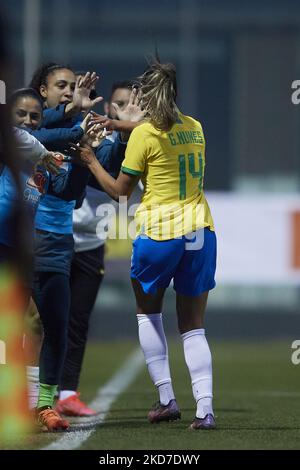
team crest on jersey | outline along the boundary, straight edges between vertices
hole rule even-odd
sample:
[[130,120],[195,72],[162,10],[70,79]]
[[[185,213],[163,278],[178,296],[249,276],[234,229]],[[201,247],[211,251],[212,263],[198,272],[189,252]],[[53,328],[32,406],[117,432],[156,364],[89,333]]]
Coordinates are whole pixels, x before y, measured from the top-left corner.
[[44,194],[45,192],[45,187],[47,179],[45,175],[39,171],[37,172],[27,180],[26,185],[39,191],[39,193]]

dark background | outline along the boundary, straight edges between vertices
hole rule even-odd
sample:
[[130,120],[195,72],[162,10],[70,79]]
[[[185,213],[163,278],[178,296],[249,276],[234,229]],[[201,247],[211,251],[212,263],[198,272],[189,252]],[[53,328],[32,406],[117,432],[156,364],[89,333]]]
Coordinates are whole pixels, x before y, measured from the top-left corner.
[[[206,190],[253,194],[260,192],[280,194],[285,193],[299,194],[300,180],[300,108],[291,103],[291,83],[300,77],[300,2],[296,0],[199,0],[108,1],[104,0],[11,0],[2,3],[8,29],[7,38],[12,66],[11,78],[7,86],[8,90],[27,85],[35,68],[44,62],[55,61],[70,65],[75,70],[95,70],[101,76],[98,88],[99,94],[107,98],[113,81],[136,77],[143,71],[147,63],[146,59],[158,49],[162,61],[171,61],[176,64],[178,76],[179,105],[183,112],[199,119],[203,125],[207,144]],[[299,329],[300,301],[299,286],[268,286],[254,285],[244,286],[238,285],[219,285],[211,297],[207,326],[213,337],[231,336],[237,338],[264,338],[272,336],[294,336]],[[97,302],[93,319],[92,336],[98,337],[135,335],[134,300],[130,289],[128,272],[130,260],[116,257],[111,253],[107,264],[107,275]],[[170,331],[175,332],[174,297],[171,289],[166,298],[166,322]],[[121,325],[116,332],[115,324]]]

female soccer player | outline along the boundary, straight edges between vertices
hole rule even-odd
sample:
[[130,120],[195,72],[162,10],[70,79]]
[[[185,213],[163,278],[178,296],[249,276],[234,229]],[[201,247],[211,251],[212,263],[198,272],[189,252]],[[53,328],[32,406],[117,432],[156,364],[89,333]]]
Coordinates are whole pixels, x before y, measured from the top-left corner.
[[121,196],[129,197],[141,177],[144,187],[141,204],[136,212],[137,237],[133,243],[131,277],[137,305],[137,316],[140,342],[151,378],[159,393],[159,404],[148,413],[149,422],[153,423],[178,419],[181,415],[174,395],[169,367],[168,350],[162,322],[162,307],[165,290],[173,277],[176,294],[178,326],[182,337],[185,359],[191,378],[193,393],[196,403],[196,415],[191,425],[191,429],[210,429],[216,427],[212,406],[212,376],[211,355],[203,326],[204,314],[209,290],[215,286],[216,244],[213,221],[203,191],[205,140],[200,122],[182,114],[176,106],[176,75],[174,66],[155,61],[140,78],[140,88],[142,104],[147,113],[148,121],[135,128],[130,137],[121,170],[117,180],[110,177],[96,160],[87,146],[82,146],[79,151],[81,157],[107,193],[116,200]]
[[[67,333],[70,303],[70,286],[69,282],[71,261],[73,254],[72,215],[76,202],[81,205],[84,195],[80,198],[75,197],[70,201],[66,202],[52,195],[46,195],[40,203],[35,221],[36,225],[35,268],[35,284],[34,297],[43,322],[44,330],[44,338],[40,361],[40,390],[38,404],[38,421],[49,430],[66,427],[65,422],[61,425],[61,419],[59,415],[53,408],[54,398],[61,376],[67,344]],[[58,126],[65,128],[79,126],[84,114],[97,102],[103,98],[90,99],[90,91],[98,78],[95,73],[88,73],[83,77],[79,77],[76,82],[75,74],[69,68],[55,64],[51,64],[42,67],[35,74],[31,84],[40,95],[44,102],[44,107],[42,127],[48,130]],[[124,156],[127,142],[123,142],[118,134],[114,143],[104,140],[95,150],[97,157],[110,174],[117,176]],[[81,185],[82,177],[74,187]],[[95,183],[98,190],[99,185]]]
[[[55,408],[59,413],[71,416],[91,416],[97,413],[80,400],[80,394],[78,387],[85,349],[88,336],[89,321],[104,274],[104,240],[97,236],[95,228],[103,217],[98,214],[97,210],[100,205],[112,201],[105,192],[100,192],[94,188],[88,186],[86,195],[81,208],[74,211],[73,222],[75,250],[72,262],[70,279],[71,293],[71,302],[68,332],[68,345],[60,387],[60,396]],[[109,118],[118,118],[117,114],[113,107],[112,103],[116,103],[121,111],[128,109],[132,92],[133,82],[125,81],[113,83],[110,99],[104,105]],[[115,131],[108,139],[112,144],[118,135]],[[135,110],[135,120],[143,116],[138,116],[139,107]],[[85,71],[81,75],[85,75]]]
[[[43,129],[39,136],[39,128],[42,121],[43,109],[42,101],[37,93],[32,88],[25,88],[15,91],[9,100],[9,106],[12,116],[12,122],[16,126],[15,131],[19,140],[22,135],[22,145],[21,149],[25,148],[30,155],[35,152],[45,152],[45,155],[54,155],[53,152],[48,152],[44,146],[31,135],[27,131],[38,133],[37,137],[41,140],[47,143],[59,141],[63,143],[67,138],[68,131],[70,139],[72,133],[72,129],[62,129],[63,133],[58,129]],[[67,202],[72,200],[76,197],[81,197],[84,190],[89,175],[89,171],[83,171],[79,166],[73,165],[68,172],[55,166],[55,171],[60,174],[53,176],[42,169],[40,165],[35,171],[22,174],[23,189],[26,206],[31,208],[32,222],[39,203],[46,194],[59,198],[64,205],[63,199]],[[28,377],[30,408],[37,406],[37,397],[39,377],[39,369],[34,363],[30,363],[30,365],[27,369]],[[14,196],[11,188],[12,196],[8,193],[8,189],[12,186],[9,172],[5,168],[1,177],[1,189],[0,193],[1,215],[3,214],[3,207],[9,203],[10,198]],[[40,331],[39,317],[35,312],[34,317],[34,330]],[[4,229],[0,238],[0,242],[4,243]],[[26,341],[26,351],[28,351],[28,341]],[[84,133],[81,128],[80,136]],[[24,135],[28,140],[24,141]],[[38,150],[33,147],[34,143]],[[9,244],[9,238],[6,242]]]
[[86,128],[85,124],[86,120],[82,123],[77,123],[72,127],[61,127],[61,123],[58,123],[56,127],[52,126],[51,128],[41,127],[43,119],[43,102],[39,94],[32,88],[22,88],[14,91],[9,100],[9,104],[12,114],[12,118],[16,126],[20,127],[25,129],[51,151],[61,150],[62,148],[67,149],[69,142],[79,142],[83,136]]
[[[70,265],[73,253],[72,214],[76,203],[80,204],[83,198],[89,174],[76,165],[70,166],[79,168],[77,181],[72,186],[70,199],[65,200],[52,194],[46,194],[40,202],[35,221],[36,230],[35,245],[35,276],[34,299],[37,305],[44,326],[44,338],[40,358],[38,413],[38,422],[49,431],[68,428],[68,423],[60,417],[56,411],[52,409],[57,386],[59,382],[66,348],[70,293],[69,278]],[[88,73],[77,82],[74,72],[67,67],[52,63],[41,67],[35,73],[31,84],[42,103],[42,124],[38,126],[30,121],[30,116],[24,122],[24,115],[28,114],[32,104],[27,97],[20,97],[15,103],[15,108],[23,113],[19,117],[23,124],[31,128],[31,132],[43,142],[49,148],[62,151],[66,149],[70,141],[78,141],[83,135],[84,130],[81,123],[83,119],[81,112],[85,112],[102,99],[101,97],[94,100],[89,99],[90,88],[96,83],[98,78],[95,73]]]

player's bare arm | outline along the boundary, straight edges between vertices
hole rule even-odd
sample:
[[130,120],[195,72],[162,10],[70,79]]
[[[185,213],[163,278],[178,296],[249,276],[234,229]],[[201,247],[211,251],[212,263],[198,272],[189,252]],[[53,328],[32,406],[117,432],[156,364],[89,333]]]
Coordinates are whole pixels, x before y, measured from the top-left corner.
[[133,191],[139,180],[139,176],[130,175],[120,172],[118,178],[114,179],[111,175],[108,174],[98,161],[91,147],[87,144],[83,144],[80,146],[72,146],[71,150],[74,157],[79,159],[82,164],[88,167],[91,172],[106,193],[113,199],[117,201],[119,200],[120,196],[125,196],[129,199]]

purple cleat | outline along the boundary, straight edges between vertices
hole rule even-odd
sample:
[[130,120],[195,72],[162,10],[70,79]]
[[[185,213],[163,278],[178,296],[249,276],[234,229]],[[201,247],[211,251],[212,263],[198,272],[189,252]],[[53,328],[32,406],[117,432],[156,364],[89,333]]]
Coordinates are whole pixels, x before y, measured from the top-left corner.
[[181,414],[179,408],[175,399],[171,399],[168,405],[163,405],[159,402],[158,402],[154,405],[153,409],[150,410],[148,414],[148,419],[151,424],[158,423],[164,421],[174,421],[178,419],[181,419]]
[[190,427],[190,429],[195,430],[201,429],[203,430],[207,430],[214,429],[216,426],[215,420],[213,415],[211,414],[205,414],[207,415],[203,418],[201,418],[195,417],[195,418],[191,424]]

